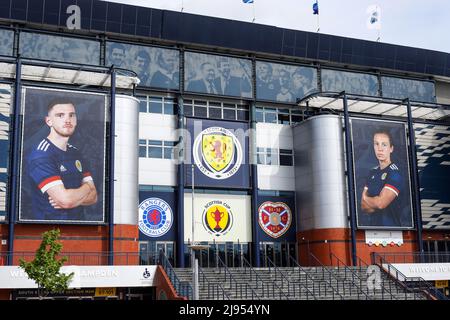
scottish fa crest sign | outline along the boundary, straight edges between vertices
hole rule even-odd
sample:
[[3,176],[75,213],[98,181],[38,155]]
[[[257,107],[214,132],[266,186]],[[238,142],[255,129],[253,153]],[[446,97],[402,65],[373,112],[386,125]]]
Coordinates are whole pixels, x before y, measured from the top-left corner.
[[215,200],[210,202],[205,205],[202,216],[202,222],[204,227],[209,234],[219,237],[226,234],[231,228],[233,224],[233,216],[231,208],[228,204],[224,202],[219,200]]
[[140,231],[146,235],[150,237],[159,237],[167,233],[170,229],[172,225],[173,221],[173,215],[172,210],[168,203],[161,199],[157,198],[148,198],[142,202],[139,206],[139,215],[138,226]]
[[292,221],[292,214],[290,208],[284,203],[280,202],[276,202],[266,201],[259,207],[258,212],[258,220],[260,226],[266,234],[273,238],[278,238],[284,234],[288,231],[291,225]]
[[193,149],[193,155],[194,161],[199,170],[205,175],[213,179],[219,180],[226,179],[234,175],[239,169],[242,163],[243,155],[242,147],[238,139],[230,130],[220,127],[211,127],[202,131],[197,137],[194,142]]

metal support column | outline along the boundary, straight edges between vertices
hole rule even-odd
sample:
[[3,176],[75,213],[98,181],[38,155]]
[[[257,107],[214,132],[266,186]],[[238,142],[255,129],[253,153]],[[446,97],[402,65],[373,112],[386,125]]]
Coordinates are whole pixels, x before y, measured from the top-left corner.
[[347,97],[345,91],[338,94],[343,98],[344,120],[345,144],[347,174],[348,199],[349,201],[350,218],[351,236],[352,263],[354,267],[357,265],[356,240],[356,205],[355,201],[354,180],[353,156],[353,152],[351,136],[349,115]]
[[116,77],[116,72],[113,65],[111,69],[111,81],[110,104],[110,150],[109,155],[110,159],[109,164],[109,232],[108,241],[109,239],[108,249],[109,253],[108,258],[108,265],[114,265],[114,184],[115,178],[114,180],[115,150],[115,115]]
[[177,192],[177,231],[176,246],[177,266],[181,268],[185,268],[184,253],[184,196],[185,174],[184,168],[185,164],[185,137],[184,135],[185,125],[184,106],[182,97],[178,97],[178,129],[180,133],[179,137],[178,146],[179,150],[178,159],[178,168],[177,183],[178,187]]
[[252,225],[253,243],[252,247],[253,265],[256,267],[260,267],[260,245],[259,232],[258,216],[257,212],[258,208],[257,198],[258,194],[258,187],[257,164],[257,159],[256,128],[256,107],[254,101],[251,105],[251,129],[250,131],[251,133],[249,141],[250,141],[250,157],[249,157],[251,169],[252,185],[252,194],[251,211],[252,215],[251,217]]
[[16,78],[14,90],[13,122],[11,160],[11,174],[9,200],[9,219],[8,248],[8,254],[7,265],[11,266],[13,263],[14,239],[17,205],[18,194],[20,191],[18,187],[19,156],[20,148],[20,122],[21,100],[21,78],[22,62],[20,56],[19,56],[16,62]]
[[416,228],[417,226],[417,243],[420,254],[422,260],[422,254],[424,251],[422,235],[422,216],[421,209],[420,190],[418,173],[417,164],[417,156],[415,139],[415,135],[412,118],[412,114],[410,102],[409,97],[402,102],[406,103],[407,111],[408,128],[409,142],[409,151],[410,173],[412,181],[412,190],[413,194]]

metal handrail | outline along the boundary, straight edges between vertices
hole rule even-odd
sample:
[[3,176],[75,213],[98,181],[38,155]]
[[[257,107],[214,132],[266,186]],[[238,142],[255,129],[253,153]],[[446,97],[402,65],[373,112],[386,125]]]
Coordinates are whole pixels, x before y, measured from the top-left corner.
[[206,282],[207,286],[207,290],[208,294],[207,299],[210,300],[218,300],[218,297],[222,296],[222,300],[230,300],[230,296],[228,295],[226,291],[220,283],[214,283],[209,281],[207,277],[204,273],[201,267],[198,268],[199,272],[199,281],[200,285],[204,288]]
[[[366,286],[367,294],[363,292],[363,287],[362,282],[367,281],[360,277],[360,275],[351,269],[340,259],[334,254],[330,252],[330,257],[331,263],[333,262],[333,258],[337,260],[338,265],[339,269],[341,265],[344,267],[345,273],[345,277],[347,277],[347,271],[351,273],[352,277],[352,282],[367,298],[365,299],[371,299],[368,286]],[[381,293],[383,301],[385,297],[384,294],[385,290],[390,296],[391,301],[392,300],[396,300],[396,298],[392,292],[392,291],[387,289],[383,284],[381,281],[380,285]],[[359,288],[354,279],[355,276],[359,281]],[[368,266],[363,260],[358,257],[356,258],[358,259],[369,267]],[[362,272],[361,268],[359,268],[359,271]],[[358,296],[359,298],[359,293]]]
[[[300,279],[301,272],[311,281],[313,285],[313,289],[314,297],[317,298],[316,295],[317,291],[316,288],[316,284],[319,288],[318,293],[319,297],[322,296],[322,286],[325,286],[324,293],[325,295],[328,288],[326,284],[327,283],[318,282],[311,274],[311,272],[306,269],[298,263],[296,259],[291,256],[289,256],[290,262],[294,264],[298,271],[299,279]],[[334,298],[334,290],[333,292],[333,300]]]
[[[240,298],[244,297],[243,293],[244,295],[243,287],[245,291],[245,298],[248,298],[248,293],[250,290],[252,300],[261,300],[261,299],[260,295],[256,292],[252,286],[245,282],[245,283],[240,282],[233,276],[231,272],[227,266],[219,256],[216,257],[218,263],[217,268],[219,269],[219,273],[221,273],[223,268],[225,277],[225,284],[227,281],[227,273],[229,277],[229,282],[230,288],[232,291],[234,285],[236,293],[240,292]],[[264,296],[264,291],[263,294]]]
[[[315,255],[310,252],[310,257],[311,257],[318,263],[321,268],[322,272],[322,280],[328,283],[329,287],[332,289],[333,295],[333,301],[334,299],[334,293],[335,293],[339,296],[341,300],[344,300],[344,298],[339,292],[339,283],[341,283],[329,269],[324,265],[322,263]],[[332,281],[331,277],[332,278],[336,281],[338,287],[336,288],[332,285]],[[342,286],[344,294],[345,296],[345,286],[342,282]],[[328,277],[328,281],[325,277],[325,272],[326,270]]]
[[278,267],[275,264],[267,255],[265,255],[265,259],[269,262],[269,271],[271,274],[273,268],[275,276],[275,281],[277,281],[277,277],[280,276],[282,277],[281,285],[281,289],[285,288],[284,287],[284,283],[287,282],[288,293],[287,294],[289,297],[290,293],[290,288],[292,285],[293,289],[294,297],[297,297],[295,289],[297,285],[299,288],[299,295],[301,298],[301,292],[300,287],[304,288],[306,291],[306,296],[307,300],[309,300],[309,296],[312,295],[313,299],[316,300],[316,298],[313,292],[311,292],[309,288],[304,284],[300,281],[291,281],[287,275],[285,275],[283,271]]
[[[396,282],[406,289],[414,293],[414,298],[417,292],[424,294],[429,300],[433,300],[433,297],[439,300],[450,300],[427,281],[420,277],[407,277],[390,263],[385,260],[381,255],[377,253],[372,254],[373,259],[373,263],[380,267],[380,268],[388,273],[389,277],[390,276],[397,281]],[[386,270],[386,265],[387,267],[387,272]],[[419,284],[419,286],[416,285]]]
[[173,268],[165,254],[163,250],[160,250],[159,255],[159,263],[163,268],[168,276],[177,293],[182,296],[184,296],[191,300],[193,299],[193,290],[191,284],[188,282],[184,282],[180,281],[175,272]]
[[[259,280],[259,284],[260,282],[263,288],[265,284],[266,286],[266,287],[271,285],[272,287],[272,297],[275,298],[275,289],[278,289],[278,295],[281,300],[281,296],[282,296],[287,300],[289,300],[289,294],[286,295],[283,290],[283,289],[278,286],[273,280],[271,284],[270,284],[262,280],[261,277],[246,259],[243,256],[244,261],[249,267],[250,271],[254,273],[255,277]],[[269,271],[270,273],[270,269],[269,267]],[[264,293],[264,288],[263,291]]]
[[450,253],[434,253],[426,252],[428,253],[418,252],[405,252],[401,253],[377,253],[378,255],[383,257],[384,260],[390,263],[450,263]]

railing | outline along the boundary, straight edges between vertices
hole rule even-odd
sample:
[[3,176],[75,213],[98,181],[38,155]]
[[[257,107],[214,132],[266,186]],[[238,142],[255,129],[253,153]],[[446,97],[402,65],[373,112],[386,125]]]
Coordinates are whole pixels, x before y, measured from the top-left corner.
[[[343,292],[345,296],[345,291],[346,287],[343,282],[339,281],[331,271],[324,265],[322,263],[316,256],[311,253],[310,252],[310,257],[313,258],[314,262],[320,267],[321,272],[318,272],[318,271],[317,267],[315,273],[316,275],[321,273],[323,275],[322,276],[321,280],[328,284],[328,285],[332,290],[332,296],[334,301],[335,299],[335,295],[336,295],[341,299],[339,300],[344,300],[344,296],[339,292],[339,284],[343,285],[342,286]],[[333,285],[333,280],[336,282],[337,288]]]
[[[349,277],[351,277],[350,282],[364,295],[367,300],[372,299],[371,295],[374,295],[377,288],[370,290],[367,284],[368,279],[364,279],[353,270],[348,267],[345,263],[332,253],[330,253],[330,261],[333,266],[336,260],[336,264],[340,270],[344,270],[344,276],[346,280]],[[382,300],[385,300],[385,298],[390,298],[388,300],[396,300],[397,297],[394,295],[390,289],[389,290],[384,286],[382,282],[379,284],[379,288],[381,295]],[[360,260],[358,269],[361,274],[364,270],[361,268],[361,264],[366,264],[366,268],[368,265],[358,257],[356,258]],[[366,283],[366,292],[364,292],[363,287],[363,283]],[[387,293],[388,297],[385,296],[385,292]],[[358,298],[359,300],[359,293]]]
[[[299,297],[300,299],[303,298],[302,293],[306,293],[306,300],[310,300],[310,297],[315,300],[316,298],[314,294],[306,285],[299,281],[291,281],[287,275],[285,275],[283,271],[277,267],[273,261],[267,256],[265,258],[268,263],[269,272],[272,274],[272,270],[274,271],[275,281],[281,281],[281,288],[283,291],[286,284],[287,286],[287,295],[289,296],[293,293],[294,298]],[[298,296],[297,294],[298,291]]]
[[[217,268],[220,274],[224,273],[224,282],[226,286],[228,280],[228,285],[231,291],[233,291],[237,297],[241,299],[248,299],[249,297],[253,300],[261,300],[262,297],[255,291],[253,287],[246,282],[239,282],[232,274],[229,269],[223,261],[218,255],[217,260],[218,263]],[[263,294],[264,297],[264,291]]]
[[207,292],[207,296],[206,299],[209,300],[230,300],[229,296],[223,287],[220,283],[214,283],[209,281],[207,277],[204,273],[202,269],[199,266],[199,283],[201,287],[201,289],[205,290],[206,288]]
[[373,263],[378,266],[383,270],[399,284],[410,292],[414,294],[414,298],[416,298],[416,294],[420,294],[430,300],[438,299],[439,300],[449,300],[446,296],[433,286],[427,281],[420,277],[407,277],[390,263],[381,255],[377,253],[372,254]]
[[182,296],[186,297],[190,300],[194,299],[193,298],[193,291],[192,287],[189,282],[184,282],[180,281],[175,272],[170,262],[165,255],[164,251],[160,249],[159,256],[159,263],[163,268],[168,276],[177,293]]
[[[284,292],[275,282],[271,281],[270,282],[264,281],[248,260],[244,257],[242,257],[243,266],[243,270],[245,274],[249,273],[250,277],[250,281],[254,284],[256,284],[256,290],[262,290],[264,298],[270,297],[274,298],[278,297],[280,299],[290,300],[288,294],[287,296]],[[252,281],[254,277],[255,281]]]
[[[102,252],[62,252],[57,256],[57,260],[67,256],[67,261],[64,265],[108,265],[108,260],[110,256],[114,257],[114,265],[156,265],[158,262],[158,253],[143,255],[138,252],[116,252],[112,253]],[[15,252],[11,254],[4,252],[0,254],[0,265],[7,265],[8,257],[10,256],[12,260],[12,265],[18,266],[20,259],[30,262],[35,258],[36,252]]]
[[407,252],[405,253],[377,253],[377,255],[382,257],[384,261],[392,264],[395,263],[450,263],[450,254],[446,253],[433,253]]

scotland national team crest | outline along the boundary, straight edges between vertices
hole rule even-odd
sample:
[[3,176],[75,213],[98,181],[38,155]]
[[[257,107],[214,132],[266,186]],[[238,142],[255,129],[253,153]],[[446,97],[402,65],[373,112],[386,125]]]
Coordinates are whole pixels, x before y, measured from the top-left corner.
[[163,235],[169,231],[172,225],[173,221],[173,214],[171,209],[169,205],[165,201],[158,198],[148,198],[142,202],[139,206],[139,217],[138,226],[140,231],[146,235],[150,237],[159,237]]
[[285,203],[279,202],[274,202],[269,201],[262,203],[258,210],[258,218],[259,224],[263,230],[267,234],[273,238],[278,238],[284,234],[289,230],[292,220],[292,214],[290,209]]
[[242,163],[243,154],[241,144],[234,134],[230,130],[220,127],[211,127],[202,131],[197,137],[194,142],[193,151],[193,155],[194,161],[200,171],[210,178],[219,180],[226,179],[234,175],[239,169]]
[[219,237],[226,234],[231,228],[233,224],[233,217],[232,212],[230,206],[226,203],[219,200],[215,200],[210,202],[205,205],[203,213],[202,218],[203,225],[207,232],[215,236]]

